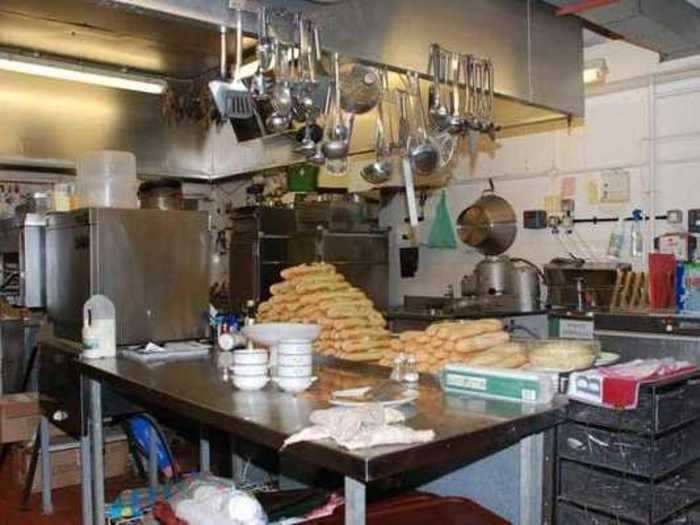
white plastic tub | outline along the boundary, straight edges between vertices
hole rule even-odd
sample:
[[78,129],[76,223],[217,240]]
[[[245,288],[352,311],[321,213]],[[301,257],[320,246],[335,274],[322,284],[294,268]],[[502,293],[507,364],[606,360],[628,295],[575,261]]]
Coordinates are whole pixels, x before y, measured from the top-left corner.
[[136,175],[136,159],[132,153],[120,151],[94,151],[86,154],[79,159],[77,163],[76,193],[78,207],[97,207],[138,208],[138,193],[139,181]]

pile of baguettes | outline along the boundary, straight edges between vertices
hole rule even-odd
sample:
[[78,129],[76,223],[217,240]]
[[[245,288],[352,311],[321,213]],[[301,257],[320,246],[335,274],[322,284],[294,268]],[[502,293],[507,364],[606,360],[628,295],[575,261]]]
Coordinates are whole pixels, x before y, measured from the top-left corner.
[[408,331],[401,333],[398,339],[391,340],[391,350],[379,363],[391,367],[395,357],[401,353],[415,356],[417,368],[421,372],[436,373],[447,363],[459,363],[498,368],[518,368],[528,362],[527,353],[522,344],[510,342],[510,336],[504,329],[502,322],[496,319],[483,319],[472,321],[434,323],[424,331]]
[[270,287],[271,298],[258,306],[257,322],[294,322],[319,324],[322,328],[320,336],[314,344],[314,349],[320,353],[354,361],[375,361],[383,358],[389,350],[391,335],[385,328],[386,321],[363,292],[349,283],[330,263],[304,264],[286,269],[281,272],[283,281]]

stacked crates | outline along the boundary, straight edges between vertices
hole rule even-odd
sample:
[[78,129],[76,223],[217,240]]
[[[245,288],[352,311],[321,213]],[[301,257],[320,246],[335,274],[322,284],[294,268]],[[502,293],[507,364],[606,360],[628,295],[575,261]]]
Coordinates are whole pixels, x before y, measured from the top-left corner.
[[645,384],[640,387],[638,407],[632,410],[608,409],[571,401],[566,410],[566,421],[557,428],[557,523],[562,525],[683,524],[700,523],[700,492],[700,372]]

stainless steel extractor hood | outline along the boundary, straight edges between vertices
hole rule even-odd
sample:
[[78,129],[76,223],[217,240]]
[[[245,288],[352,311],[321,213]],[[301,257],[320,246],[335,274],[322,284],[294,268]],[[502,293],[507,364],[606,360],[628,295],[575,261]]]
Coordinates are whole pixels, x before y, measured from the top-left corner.
[[[554,17],[553,8],[539,0],[348,0],[330,4],[297,0],[264,0],[265,5],[302,11],[320,24],[324,48],[365,62],[426,73],[428,47],[433,41],[454,50],[492,58],[497,67],[495,121],[506,129],[583,115],[582,52],[582,22],[574,17]],[[6,98],[2,111],[7,133],[0,137],[0,167],[14,159],[64,167],[85,149],[118,148],[135,151],[142,171],[153,174],[212,179],[300,161],[300,157],[292,153],[288,137],[237,143],[230,126],[206,129],[191,124],[171,126],[160,115],[159,101],[154,96],[119,93],[57,81],[40,82],[25,75],[0,73],[0,103]],[[179,80],[188,80],[212,73],[218,61],[218,25],[234,26],[234,13],[226,0],[4,0],[0,6],[0,49],[50,56]],[[351,151],[359,153],[372,147],[373,118],[369,115],[359,120]],[[233,0],[245,10],[246,48],[254,46],[258,0]]]

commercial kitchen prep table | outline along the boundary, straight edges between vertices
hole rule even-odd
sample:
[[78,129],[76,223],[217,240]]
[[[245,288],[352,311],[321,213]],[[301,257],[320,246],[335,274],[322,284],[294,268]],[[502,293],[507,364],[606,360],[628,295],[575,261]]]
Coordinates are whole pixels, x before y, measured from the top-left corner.
[[[92,487],[83,487],[85,516],[91,516],[95,524],[104,524],[104,481],[98,473],[103,472],[102,439],[102,389],[107,387],[150,410],[164,409],[199,423],[203,428],[211,427],[259,445],[279,450],[286,438],[309,424],[309,415],[313,410],[329,407],[328,397],[332,389],[372,383],[389,376],[386,368],[323,358],[317,367],[318,380],[310,390],[297,396],[284,393],[272,384],[257,392],[236,391],[230,383],[222,380],[213,359],[164,363],[151,366],[119,358],[78,361],[79,369],[85,382],[87,399],[86,438],[80,441],[89,449],[92,474]],[[556,404],[539,406],[444,395],[435,379],[423,378],[419,386],[420,397],[410,409],[408,424],[415,429],[433,429],[437,435],[432,442],[417,445],[380,447],[350,452],[327,442],[301,443],[290,446],[279,453],[345,476],[345,522],[354,525],[365,524],[367,486],[373,482],[418,470],[441,466],[457,469],[516,443],[525,437],[552,428],[560,419],[560,407]],[[199,454],[204,469],[208,468],[208,440],[203,436]]]

